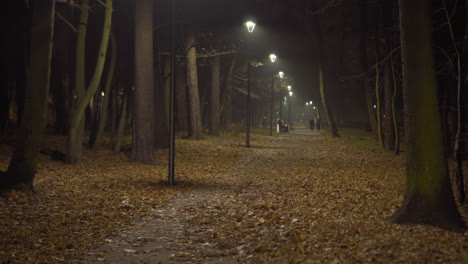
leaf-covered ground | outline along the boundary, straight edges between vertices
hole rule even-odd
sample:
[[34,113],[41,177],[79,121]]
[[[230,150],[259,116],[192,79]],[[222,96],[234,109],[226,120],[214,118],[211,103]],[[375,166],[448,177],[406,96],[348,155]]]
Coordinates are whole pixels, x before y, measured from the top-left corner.
[[[115,155],[104,148],[96,151],[85,151],[83,164],[67,165],[52,160],[47,156],[41,156],[35,186],[37,194],[11,191],[0,198],[0,263],[448,263],[462,263],[468,252],[468,233],[456,233],[426,226],[391,224],[383,220],[396,210],[403,200],[404,186],[404,159],[384,151],[366,136],[346,133],[343,138],[333,139],[322,133],[298,130],[293,133],[271,136],[253,134],[251,141],[253,147],[245,149],[243,134],[196,141],[177,139],[176,187],[166,186],[166,151],[157,151],[157,162],[165,166],[149,166],[129,162],[125,154]],[[0,144],[0,170],[6,170],[11,149]],[[46,146],[63,146],[63,138],[47,136]],[[468,207],[464,205],[459,208],[467,222]]]

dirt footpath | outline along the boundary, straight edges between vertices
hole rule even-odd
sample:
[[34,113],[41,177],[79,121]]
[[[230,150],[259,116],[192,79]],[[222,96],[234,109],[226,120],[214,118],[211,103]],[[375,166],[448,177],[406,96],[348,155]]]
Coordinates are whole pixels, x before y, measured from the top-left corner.
[[233,146],[241,149],[242,155],[233,157],[222,171],[217,171],[208,165],[204,173],[194,173],[180,179],[176,197],[171,201],[153,209],[149,215],[136,224],[125,229],[116,237],[107,238],[100,247],[89,253],[81,262],[86,263],[259,263],[459,263],[468,249],[468,239],[466,235],[453,233],[430,227],[393,225],[383,221],[401,204],[404,185],[403,160],[381,150],[376,146],[369,145],[366,140],[331,139],[317,132],[299,128],[289,134],[253,137],[251,148],[244,148],[240,145]]

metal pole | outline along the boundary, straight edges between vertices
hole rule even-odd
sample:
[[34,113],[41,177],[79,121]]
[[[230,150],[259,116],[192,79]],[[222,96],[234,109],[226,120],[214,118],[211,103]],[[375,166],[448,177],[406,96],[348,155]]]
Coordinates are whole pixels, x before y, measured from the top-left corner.
[[273,106],[274,88],[274,84],[275,76],[273,76],[272,78],[271,91],[270,89],[271,94],[270,103],[270,136],[273,136]]
[[291,128],[291,95],[289,95],[288,106],[288,132]]
[[175,75],[176,51],[175,47],[176,43],[176,35],[175,4],[176,0],[172,0],[171,3],[171,76],[170,85],[171,83],[170,92],[170,142],[169,157],[168,180],[168,185],[175,185],[174,175],[175,167],[175,117],[174,113],[175,103],[175,84],[176,80]]
[[280,103],[279,116],[279,120],[282,120],[282,116],[283,104],[283,97],[281,93],[280,94]]
[[250,62],[248,62],[247,69],[247,105],[246,127],[246,147],[250,147],[250,128],[251,110],[251,89],[250,85],[251,69]]

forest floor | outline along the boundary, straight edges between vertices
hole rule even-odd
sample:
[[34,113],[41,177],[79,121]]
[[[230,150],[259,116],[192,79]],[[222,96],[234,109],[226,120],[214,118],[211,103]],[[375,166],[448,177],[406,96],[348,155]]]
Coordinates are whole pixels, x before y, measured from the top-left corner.
[[[72,165],[52,160],[49,156],[41,155],[35,182],[36,193],[12,190],[0,197],[0,263],[275,263],[462,263],[468,259],[468,232],[452,232],[429,226],[391,224],[385,221],[402,203],[405,184],[404,158],[382,150],[368,135],[351,131],[342,131],[342,138],[331,138],[324,132],[312,132],[300,127],[289,134],[268,136],[264,133],[254,133],[251,138],[252,147],[246,148],[243,134],[210,137],[197,141],[177,139],[176,186],[167,186],[167,150],[156,151],[157,167],[128,162],[128,157],[123,153],[116,155],[106,148],[91,151],[85,149],[83,163]],[[0,170],[6,170],[12,148],[0,144]],[[45,145],[63,151],[64,137],[47,135]],[[468,205],[458,207],[468,223]]]

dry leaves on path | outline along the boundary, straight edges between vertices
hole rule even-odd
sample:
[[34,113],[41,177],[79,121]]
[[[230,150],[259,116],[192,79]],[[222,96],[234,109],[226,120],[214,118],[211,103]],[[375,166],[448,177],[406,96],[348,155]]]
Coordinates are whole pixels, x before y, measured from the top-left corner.
[[[137,263],[137,255],[151,263],[158,263],[163,253],[171,252],[170,262],[179,263],[460,263],[468,250],[467,234],[450,232],[428,226],[403,226],[390,224],[384,221],[402,203],[404,187],[404,163],[402,158],[383,151],[367,137],[348,137],[333,139],[318,133],[296,131],[288,135],[267,136],[259,134],[252,134],[252,148],[243,147],[243,136],[233,136],[194,141],[179,139],[177,143],[176,187],[165,186],[166,167],[129,163],[124,155],[116,156],[105,150],[86,152],[84,163],[76,165],[64,165],[42,156],[36,182],[38,193],[10,192],[0,200],[0,263],[35,263],[110,262],[112,250],[91,249],[123,236],[135,236],[135,244],[115,249],[127,257],[123,263]],[[8,153],[0,153],[0,168],[5,170]],[[166,151],[157,151],[158,162],[165,164]],[[165,224],[174,228],[172,233],[156,226]],[[467,206],[460,208],[466,217]],[[156,228],[158,233],[151,233],[151,228]],[[157,240],[169,236],[173,238]]]

